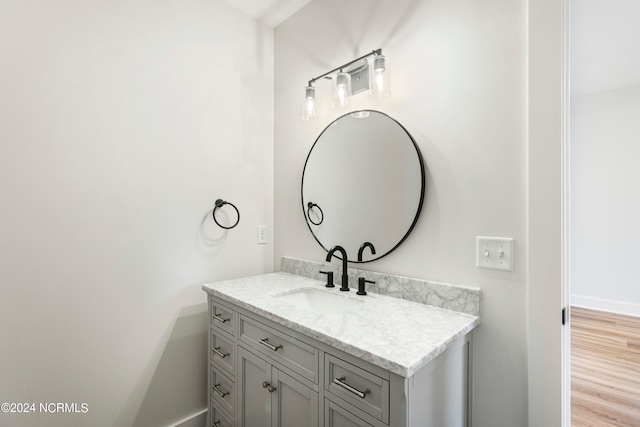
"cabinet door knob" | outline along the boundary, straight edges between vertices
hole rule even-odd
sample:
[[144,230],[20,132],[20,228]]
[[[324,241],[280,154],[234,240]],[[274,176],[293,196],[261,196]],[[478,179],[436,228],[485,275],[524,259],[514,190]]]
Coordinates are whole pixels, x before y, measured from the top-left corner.
[[262,387],[267,389],[270,393],[273,393],[277,388],[273,386],[272,386],[270,382],[265,381],[263,382],[262,383]]

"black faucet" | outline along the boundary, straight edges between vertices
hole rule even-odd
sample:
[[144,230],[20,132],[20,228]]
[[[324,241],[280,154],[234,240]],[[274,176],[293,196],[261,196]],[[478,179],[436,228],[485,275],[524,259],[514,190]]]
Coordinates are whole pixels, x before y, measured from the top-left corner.
[[342,283],[340,291],[349,291],[348,279],[347,268],[347,255],[346,251],[342,246],[336,245],[329,250],[326,259],[327,262],[330,262],[332,257],[337,250],[342,256]]
[[366,241],[368,242],[364,242],[360,247],[358,253],[358,258],[357,256],[358,261],[362,261],[363,252],[366,247],[369,247],[373,256],[374,254],[375,256],[376,252],[374,245],[370,242]]

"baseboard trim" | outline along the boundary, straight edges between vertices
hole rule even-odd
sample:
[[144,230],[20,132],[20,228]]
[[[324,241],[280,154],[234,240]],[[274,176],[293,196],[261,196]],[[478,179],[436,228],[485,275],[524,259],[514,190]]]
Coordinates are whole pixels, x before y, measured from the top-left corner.
[[640,305],[624,302],[603,299],[576,295],[571,295],[571,305],[579,307],[615,313],[640,317]]
[[196,426],[201,427],[205,426],[206,422],[206,417],[208,409],[206,408],[201,410],[182,419],[168,426],[169,427],[194,427]]

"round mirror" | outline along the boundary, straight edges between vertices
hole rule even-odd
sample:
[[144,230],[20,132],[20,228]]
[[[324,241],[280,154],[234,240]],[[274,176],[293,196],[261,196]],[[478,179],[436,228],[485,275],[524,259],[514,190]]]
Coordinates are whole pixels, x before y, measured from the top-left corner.
[[369,262],[380,258],[391,252],[402,243],[413,229],[422,207],[425,185],[425,171],[421,153],[413,138],[402,125],[384,113],[370,110],[351,112],[337,119],[324,129],[311,148],[305,164],[302,179],[302,206],[307,223],[315,239],[326,251],[338,244],[346,249],[349,262]]

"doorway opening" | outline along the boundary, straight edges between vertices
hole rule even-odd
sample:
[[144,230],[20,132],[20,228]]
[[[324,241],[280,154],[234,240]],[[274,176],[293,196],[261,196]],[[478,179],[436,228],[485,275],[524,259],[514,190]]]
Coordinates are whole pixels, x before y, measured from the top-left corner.
[[570,338],[570,358],[565,356],[565,372],[570,373],[569,388],[565,387],[565,400],[570,391],[570,406],[565,405],[565,424],[576,427],[586,425],[611,426],[627,426],[640,425],[640,289],[635,268],[640,258],[637,242],[640,238],[640,170],[637,166],[640,151],[640,59],[636,53],[640,42],[640,31],[634,18],[640,15],[640,3],[635,0],[581,0],[570,2],[569,54],[570,68],[569,131],[565,178],[571,189],[565,195],[569,208],[565,221],[566,255],[566,302],[571,305]]

